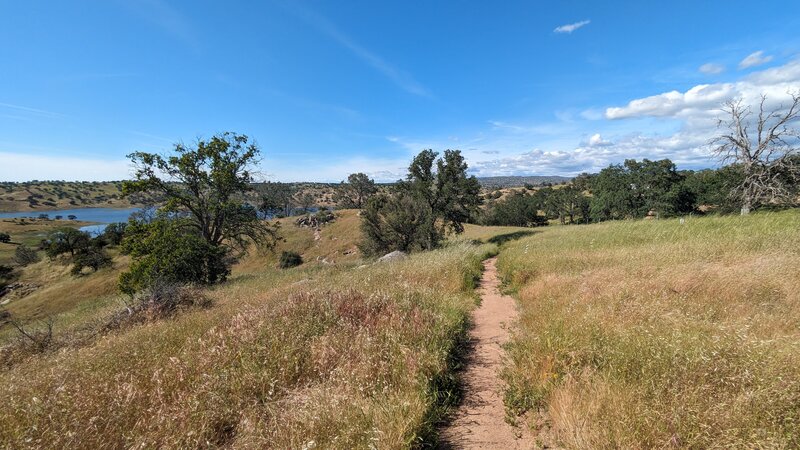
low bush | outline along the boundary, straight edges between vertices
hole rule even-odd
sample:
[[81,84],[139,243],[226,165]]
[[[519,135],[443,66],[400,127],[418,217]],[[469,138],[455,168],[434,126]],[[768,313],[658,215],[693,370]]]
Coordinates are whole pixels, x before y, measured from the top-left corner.
[[14,258],[14,262],[23,267],[34,263],[40,260],[38,253],[33,249],[23,244],[18,246],[15,250]]
[[281,269],[285,269],[295,267],[300,265],[303,263],[302,256],[296,252],[292,251],[283,251],[280,257],[279,266]]
[[127,325],[147,322],[171,317],[184,310],[195,308],[207,308],[211,306],[212,302],[202,289],[192,285],[162,281],[155,283],[147,289],[132,296],[126,304],[125,309],[113,315],[104,328],[105,331],[121,328]]

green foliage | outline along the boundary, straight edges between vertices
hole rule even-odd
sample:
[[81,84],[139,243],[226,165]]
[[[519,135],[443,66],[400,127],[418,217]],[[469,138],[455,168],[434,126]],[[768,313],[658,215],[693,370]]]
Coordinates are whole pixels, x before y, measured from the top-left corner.
[[120,285],[124,292],[143,288],[159,279],[211,284],[225,279],[236,256],[244,255],[251,243],[264,247],[272,247],[277,236],[277,229],[259,218],[256,208],[245,202],[245,196],[252,188],[253,179],[251,169],[257,162],[259,150],[255,144],[249,143],[247,136],[223,132],[207,141],[200,140],[194,148],[176,143],[174,155],[165,157],[161,155],[139,152],[129,155],[136,168],[134,180],[123,183],[124,194],[156,192],[165,199],[160,218],[151,224],[130,224],[138,228],[122,240],[134,260],[130,271],[121,276]]
[[0,232],[0,243],[8,243],[11,241],[11,237],[8,233]]
[[659,215],[669,216],[693,211],[695,202],[692,191],[681,187],[685,176],[678,173],[674,163],[667,159],[655,161],[645,159],[640,162],[627,159],[623,165],[610,165],[591,178],[589,183],[593,195],[590,209],[592,217],[596,220],[603,220],[642,217],[652,210]]
[[366,204],[367,200],[377,192],[377,187],[374,180],[370,179],[365,173],[353,173],[348,176],[347,182],[343,182],[338,186],[334,195],[334,200],[340,208],[347,208],[362,209]]
[[40,258],[37,252],[33,249],[23,244],[18,246],[15,250],[14,257],[14,261],[19,265],[23,267],[39,261]]
[[146,192],[157,192],[166,199],[162,210],[171,213],[187,213],[191,219],[189,225],[195,228],[209,245],[227,247],[226,251],[235,250],[244,252],[251,241],[263,246],[274,244],[275,230],[258,218],[256,209],[244,202],[244,195],[252,189],[253,176],[250,170],[257,161],[259,150],[255,144],[249,143],[247,136],[226,132],[213,137],[208,141],[199,140],[195,148],[175,144],[175,155],[165,157],[155,154],[136,152],[129,155],[136,168],[134,180],[124,182],[122,191],[126,194]]
[[539,214],[541,203],[540,199],[533,195],[516,192],[503,200],[494,203],[485,216],[484,221],[487,225],[500,226],[520,226],[525,227],[547,225],[547,220],[545,216]]
[[362,231],[364,235],[364,239],[360,246],[361,251],[366,255],[380,255],[396,250],[407,252],[425,249],[431,235],[435,232],[430,216],[430,212],[423,207],[407,192],[401,191],[392,194],[377,194],[368,200],[362,214]]
[[303,260],[300,254],[296,252],[292,251],[283,251],[280,256],[279,265],[280,269],[286,269],[298,266],[302,264]]
[[365,235],[365,241],[362,245],[362,250],[365,254],[372,255],[395,250],[409,251],[418,250],[429,250],[437,247],[447,231],[461,233],[464,229],[463,224],[475,214],[481,202],[479,184],[475,176],[467,177],[467,165],[459,150],[445,150],[443,158],[437,159],[438,154],[430,150],[424,150],[414,158],[409,168],[406,180],[399,183],[392,194],[378,195],[370,199],[364,212],[362,228]]
[[87,248],[90,244],[90,236],[86,233],[70,227],[62,227],[50,232],[45,243],[45,250],[48,257],[54,258],[62,254],[69,253],[71,257],[83,249]]
[[113,223],[106,226],[101,236],[102,236],[103,240],[110,245],[114,245],[115,246],[121,243],[124,236],[127,225],[126,223]]
[[92,269],[94,272],[104,267],[108,267],[112,265],[112,258],[101,248],[93,246],[89,246],[77,253],[73,259],[73,266],[71,270],[73,275],[78,275],[82,273],[83,269],[87,267]]
[[227,247],[213,245],[204,239],[192,220],[187,218],[170,218],[162,216],[148,223],[140,222],[130,222],[121,245],[122,252],[130,255],[133,259],[129,270],[120,275],[119,288],[124,293],[131,294],[149,287],[158,282],[165,282],[211,284],[224,281],[229,273],[232,260],[229,256]]
[[18,274],[19,273],[15,272],[13,267],[6,265],[0,265],[0,290],[4,289],[8,284],[16,279]]

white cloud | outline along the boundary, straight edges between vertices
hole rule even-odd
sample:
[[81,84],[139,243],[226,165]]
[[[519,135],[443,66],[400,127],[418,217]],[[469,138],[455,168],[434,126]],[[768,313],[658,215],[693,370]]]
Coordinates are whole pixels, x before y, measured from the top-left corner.
[[565,33],[570,34],[574,31],[589,24],[592,21],[588,20],[584,20],[578,22],[562,25],[554,29],[554,33]]
[[787,92],[800,90],[800,60],[795,60],[783,66],[769,69],[751,74],[737,82],[731,83],[702,84],[693,87],[684,92],[672,91],[631,101],[625,106],[607,108],[605,114],[606,119],[618,119],[649,116],[654,117],[669,117],[687,120],[695,120],[715,116],[722,103],[733,98],[740,98],[746,103],[755,103],[763,94],[776,102],[787,96]]
[[[716,127],[722,102],[736,97],[749,104],[757,104],[762,94],[768,95],[768,109],[787,102],[789,92],[800,91],[800,59],[781,66],[752,73],[735,82],[698,85],[684,91],[671,91],[630,101],[627,105],[608,108],[602,116],[593,109],[586,110],[579,115],[584,121],[575,120],[532,124],[524,122],[493,120],[462,148],[470,149],[464,152],[472,173],[479,176],[520,175],[555,175],[572,176],[585,171],[595,172],[611,164],[620,163],[626,159],[670,159],[681,168],[698,169],[717,166],[719,162],[712,156],[708,142],[718,131]],[[409,151],[425,148],[446,149],[447,142],[442,139],[417,139],[404,144]],[[577,143],[575,136],[583,136],[582,141]]]
[[79,181],[103,181],[129,179],[131,175],[128,160],[107,160],[87,158],[52,156],[45,156],[11,152],[0,152],[0,159],[4,163],[0,165],[0,180],[7,181],[52,180]]
[[773,58],[773,56],[767,55],[765,56],[763,51],[759,50],[749,55],[742,60],[739,64],[739,70],[744,69],[761,65],[770,62]]
[[613,145],[613,143],[609,141],[603,139],[600,133],[595,133],[589,138],[588,143],[588,147],[600,147]]
[[700,66],[698,70],[702,73],[710,75],[718,74],[722,73],[725,69],[723,65],[715,63],[707,63]]

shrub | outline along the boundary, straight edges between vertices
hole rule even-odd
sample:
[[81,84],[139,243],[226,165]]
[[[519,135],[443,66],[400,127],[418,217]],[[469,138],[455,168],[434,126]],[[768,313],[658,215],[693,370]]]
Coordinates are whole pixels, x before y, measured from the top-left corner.
[[102,234],[104,241],[111,245],[119,245],[122,241],[127,225],[126,223],[114,223],[107,225]]
[[160,217],[149,223],[137,223],[133,222],[129,224],[121,246],[123,253],[131,255],[133,259],[129,271],[120,275],[119,286],[122,292],[129,294],[148,288],[157,282],[165,282],[211,284],[224,281],[230,272],[230,267],[233,261],[226,247],[219,247],[208,243],[193,226],[193,222],[187,219]]
[[26,266],[39,261],[40,258],[37,252],[33,249],[25,245],[19,245],[15,251],[14,257],[14,261],[21,266]]
[[72,270],[72,275],[77,275],[81,273],[84,268],[88,267],[95,271],[99,270],[101,268],[111,266],[112,260],[110,256],[101,248],[91,246],[80,251],[74,258],[74,264]]
[[124,326],[171,317],[183,310],[194,308],[207,308],[211,306],[212,302],[199,287],[191,285],[160,280],[153,283],[150,287],[131,297],[130,301],[126,304],[126,308],[113,316],[105,326],[104,331],[120,328]]
[[9,243],[11,240],[11,238],[9,234],[8,233],[0,232],[0,243]]
[[302,256],[296,252],[292,251],[283,251],[280,257],[279,268],[285,269],[295,267],[300,265],[303,263]]

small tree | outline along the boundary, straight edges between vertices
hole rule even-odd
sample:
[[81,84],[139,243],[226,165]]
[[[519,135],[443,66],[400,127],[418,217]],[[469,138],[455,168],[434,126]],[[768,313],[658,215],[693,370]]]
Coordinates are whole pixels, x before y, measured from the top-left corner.
[[106,226],[102,234],[102,239],[110,245],[118,245],[121,243],[124,236],[127,225],[126,223],[113,223]]
[[279,215],[284,216],[290,216],[295,204],[295,196],[297,189],[292,185],[288,183],[274,182],[267,182],[258,187],[261,194],[261,202],[258,209],[267,217],[275,216]]
[[334,196],[334,200],[340,208],[346,208],[361,209],[365,206],[368,199],[377,192],[377,187],[374,180],[370,179],[365,173],[353,173],[348,176],[347,182],[342,182],[337,188]]
[[400,191],[393,194],[377,194],[368,200],[363,210],[361,227],[365,238],[360,245],[361,252],[367,255],[377,255],[384,254],[397,250],[407,252],[426,249],[429,245],[431,224],[430,211],[426,210],[422,205],[406,192]]
[[[129,246],[131,255],[144,261],[163,252],[171,252],[159,247],[175,245],[163,237],[171,236],[183,243],[196,260],[202,260],[203,267],[187,269],[190,274],[189,280],[178,279],[174,281],[187,281],[199,279],[208,284],[223,280],[235,258],[245,253],[250,243],[271,248],[276,239],[277,229],[259,218],[256,209],[245,201],[245,196],[252,188],[253,177],[251,171],[257,161],[260,149],[245,136],[232,133],[222,133],[206,141],[200,140],[194,148],[176,143],[174,155],[168,156],[139,152],[128,155],[135,167],[135,180],[123,183],[123,193],[156,192],[166,200],[161,210],[165,217],[151,232],[132,233]],[[151,265],[142,262],[143,266],[132,265],[131,270],[148,272]],[[135,277],[142,282],[151,281],[149,276]],[[145,239],[141,246],[136,247],[135,239]],[[136,283],[127,283],[127,286],[143,287]],[[180,220],[171,219],[177,216],[186,216]],[[188,232],[186,228],[194,229],[194,233]]]
[[24,245],[20,245],[15,249],[14,260],[17,264],[23,267],[34,263],[40,260],[38,253],[33,249],[23,244]]
[[374,254],[378,251],[432,249],[438,246],[448,230],[457,234],[464,231],[463,223],[475,214],[482,200],[480,196],[480,186],[476,178],[466,176],[467,166],[459,150],[446,150],[443,157],[437,161],[438,153],[425,149],[411,162],[406,180],[398,183],[394,193],[369,200],[362,220],[366,241],[361,248],[365,254]]
[[302,264],[303,262],[302,256],[298,253],[293,251],[282,251],[279,262],[279,267],[282,269],[286,269],[298,266]]
[[7,243],[11,242],[11,237],[8,233],[2,232],[0,232],[0,243]]
[[111,266],[112,262],[112,258],[106,253],[104,249],[98,247],[90,246],[80,251],[74,258],[73,261],[72,275],[80,275],[84,268],[88,267],[95,271],[99,270],[101,268]]
[[48,235],[45,248],[46,253],[51,259],[63,254],[68,253],[74,257],[77,252],[89,246],[91,239],[88,233],[83,232],[74,228],[64,227],[55,230]]
[[713,140],[714,152],[723,162],[734,163],[741,167],[743,179],[731,193],[741,202],[740,214],[747,215],[753,209],[764,203],[777,202],[795,202],[795,187],[790,181],[800,176],[800,164],[797,157],[800,131],[790,126],[797,120],[800,113],[800,94],[791,94],[791,103],[787,106],[782,104],[771,110],[766,105],[767,97],[762,95],[757,114],[754,118],[751,106],[743,104],[742,100],[732,100],[724,104],[723,111],[727,118],[719,119],[719,127],[727,131]]
[[119,282],[120,291],[131,295],[160,282],[192,283],[208,285],[224,281],[229,273],[232,260],[229,256],[227,246],[213,246],[205,240],[190,218],[171,218],[163,214],[149,222],[130,222],[121,245],[121,253],[130,255],[133,259],[129,270],[121,274]]

